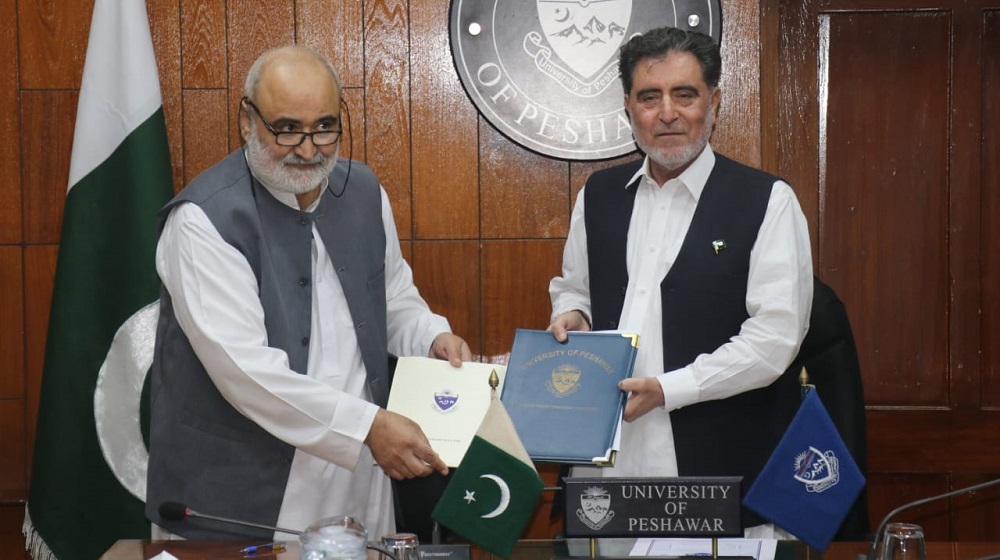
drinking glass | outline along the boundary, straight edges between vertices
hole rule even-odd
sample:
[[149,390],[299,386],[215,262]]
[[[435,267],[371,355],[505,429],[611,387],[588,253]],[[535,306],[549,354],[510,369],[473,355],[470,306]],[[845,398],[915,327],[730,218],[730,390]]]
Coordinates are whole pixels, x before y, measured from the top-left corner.
[[420,560],[419,549],[419,543],[417,535],[412,533],[396,533],[392,534],[381,536],[381,545],[387,550],[395,555],[398,560]]
[[310,526],[300,535],[301,549],[300,560],[366,560],[367,531],[362,523],[349,516],[336,516],[322,519]]
[[924,536],[922,528],[918,525],[907,523],[891,523],[885,527],[881,560],[926,560]]

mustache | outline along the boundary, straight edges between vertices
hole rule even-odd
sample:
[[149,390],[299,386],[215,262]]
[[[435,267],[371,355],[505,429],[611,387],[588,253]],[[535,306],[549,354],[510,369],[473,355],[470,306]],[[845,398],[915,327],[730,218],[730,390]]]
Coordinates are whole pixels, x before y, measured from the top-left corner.
[[327,160],[326,156],[318,152],[311,158],[304,158],[294,153],[290,153],[282,159],[282,163],[288,165],[319,165],[324,164]]

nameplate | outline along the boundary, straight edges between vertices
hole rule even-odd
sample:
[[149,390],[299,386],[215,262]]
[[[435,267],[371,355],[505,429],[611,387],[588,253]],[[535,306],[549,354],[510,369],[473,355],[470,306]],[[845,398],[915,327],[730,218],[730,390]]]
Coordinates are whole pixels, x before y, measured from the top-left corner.
[[465,544],[421,544],[418,550],[420,558],[420,560],[470,560],[470,546]]
[[567,537],[703,537],[742,536],[740,490],[741,477],[679,477],[675,478],[563,478],[565,501],[565,533]]

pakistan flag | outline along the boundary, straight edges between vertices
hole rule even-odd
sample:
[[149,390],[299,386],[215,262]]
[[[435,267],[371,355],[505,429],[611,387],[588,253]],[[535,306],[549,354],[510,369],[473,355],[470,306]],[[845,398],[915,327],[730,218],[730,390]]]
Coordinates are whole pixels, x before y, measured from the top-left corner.
[[432,517],[445,526],[485,549],[503,558],[509,557],[540,499],[543,483],[516,433],[513,423],[499,399],[494,398],[481,425],[461,462],[432,513]]
[[144,515],[146,452],[139,423],[140,396],[152,351],[159,283],[154,267],[155,213],[172,195],[171,171],[157,70],[144,0],[95,0],[80,92],[46,345],[28,503],[24,525],[25,543],[35,559],[94,560],[122,538],[148,538],[150,526]]

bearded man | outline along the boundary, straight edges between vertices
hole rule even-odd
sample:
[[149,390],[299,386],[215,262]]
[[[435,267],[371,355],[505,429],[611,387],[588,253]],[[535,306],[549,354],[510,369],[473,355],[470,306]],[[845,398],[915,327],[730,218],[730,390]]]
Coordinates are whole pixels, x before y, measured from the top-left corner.
[[[784,181],[716,154],[708,143],[720,102],[721,57],[718,45],[708,35],[663,27],[633,37],[621,49],[619,63],[626,112],[643,159],[593,173],[577,197],[563,258],[562,275],[551,280],[552,320],[549,329],[561,341],[569,331],[616,330],[639,333],[640,343],[633,378],[621,381],[619,388],[628,393],[617,465],[599,473],[575,472],[575,476],[743,476],[743,491],[748,490],[788,424],[771,416],[779,398],[771,386],[791,364],[808,329],[813,290],[812,262],[807,224],[792,188]],[[788,536],[745,509],[743,519],[749,537]]]
[[411,271],[402,256],[387,195],[372,171],[359,162],[337,159],[343,131],[341,85],[333,65],[313,49],[288,45],[262,53],[248,73],[238,115],[244,145],[193,180],[160,214],[156,265],[163,284],[152,377],[150,454],[147,482],[147,517],[168,534],[189,538],[286,538],[290,535],[191,518],[181,522],[162,519],[157,511],[163,501],[178,501],[207,514],[300,531],[321,518],[347,514],[363,522],[373,538],[395,531],[390,477],[401,479],[449,472],[416,423],[384,409],[389,393],[388,355],[424,355],[449,360],[455,367],[472,357],[467,343],[451,333],[446,319],[431,312],[413,284]]

